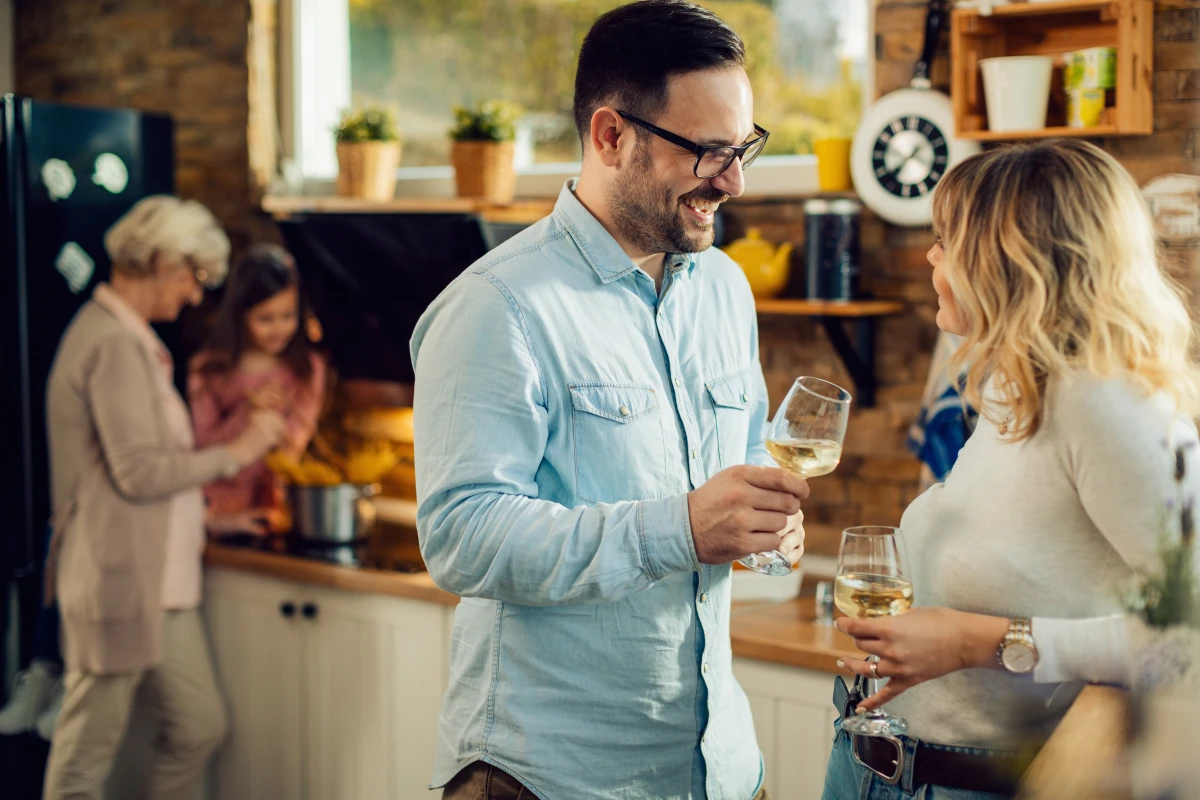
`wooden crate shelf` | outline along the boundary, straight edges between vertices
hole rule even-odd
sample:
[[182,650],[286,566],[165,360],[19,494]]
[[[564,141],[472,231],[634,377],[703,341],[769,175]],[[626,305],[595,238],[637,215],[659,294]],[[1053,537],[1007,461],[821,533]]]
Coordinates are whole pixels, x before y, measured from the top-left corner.
[[[993,8],[991,15],[982,15],[978,9],[960,9],[952,11],[951,32],[951,91],[957,137],[982,141],[1004,141],[1062,136],[1087,137],[1148,134],[1153,132],[1153,0],[1064,0],[1044,3],[1018,3]],[[1024,55],[1049,55],[1057,58],[1052,78],[1047,128],[1032,131],[996,132],[988,130],[985,97],[979,61],[985,58]],[[1071,51],[1100,46],[1116,48],[1116,85],[1099,127],[1067,128],[1062,55]]]

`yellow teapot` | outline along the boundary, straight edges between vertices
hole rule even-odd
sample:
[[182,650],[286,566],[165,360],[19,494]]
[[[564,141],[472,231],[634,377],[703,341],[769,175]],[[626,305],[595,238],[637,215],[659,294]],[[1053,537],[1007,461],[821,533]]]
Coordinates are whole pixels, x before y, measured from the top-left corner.
[[764,299],[777,296],[787,284],[789,275],[789,258],[792,248],[791,243],[784,243],[777,248],[763,239],[759,228],[751,227],[746,231],[746,236],[727,245],[723,250],[744,270],[755,298]]

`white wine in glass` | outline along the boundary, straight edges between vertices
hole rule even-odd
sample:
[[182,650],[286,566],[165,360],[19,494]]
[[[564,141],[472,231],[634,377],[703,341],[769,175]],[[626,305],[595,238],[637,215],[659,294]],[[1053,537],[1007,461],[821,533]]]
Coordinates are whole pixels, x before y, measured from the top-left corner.
[[[843,533],[834,590],[834,604],[846,615],[861,618],[874,618],[897,615],[909,611],[913,602],[913,586],[908,574],[903,544],[899,529],[880,526],[864,526],[845,529]],[[908,723],[879,709],[842,720],[842,728],[850,733],[872,736],[900,736],[906,732]],[[871,655],[868,660],[878,664],[879,658]],[[877,680],[871,694],[879,689]]]
[[[839,464],[852,398],[850,394],[836,385],[821,379],[805,376],[797,379],[779,407],[768,429],[765,447],[780,468],[806,479],[828,474]],[[752,554],[739,562],[750,569],[769,575],[785,576],[794,568],[787,557],[778,551]]]

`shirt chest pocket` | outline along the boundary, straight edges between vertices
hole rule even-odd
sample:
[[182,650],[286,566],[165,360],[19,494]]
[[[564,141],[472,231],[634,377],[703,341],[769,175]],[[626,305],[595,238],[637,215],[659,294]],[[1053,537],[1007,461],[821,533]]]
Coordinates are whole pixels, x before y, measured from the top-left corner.
[[749,442],[751,388],[748,381],[748,369],[705,383],[711,403],[719,462],[722,469],[732,466],[745,463]]
[[662,477],[666,466],[663,415],[658,393],[647,385],[591,384],[570,384],[575,465],[576,493],[580,500],[592,503],[650,499],[661,495]]

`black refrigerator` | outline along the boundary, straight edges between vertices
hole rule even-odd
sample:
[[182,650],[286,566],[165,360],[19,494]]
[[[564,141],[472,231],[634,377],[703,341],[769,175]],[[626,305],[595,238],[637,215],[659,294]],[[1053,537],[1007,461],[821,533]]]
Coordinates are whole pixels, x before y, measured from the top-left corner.
[[[7,94],[0,103],[0,349],[5,376],[0,386],[0,509],[0,665],[24,664],[40,594],[40,573],[50,504],[44,407],[46,381],[59,338],[77,309],[110,271],[102,240],[106,230],[142,196],[174,192],[173,126],[169,117],[122,109],[99,109],[44,102]],[[16,581],[18,601],[18,648],[9,647],[10,586]],[[9,686],[0,686],[0,701]]]

